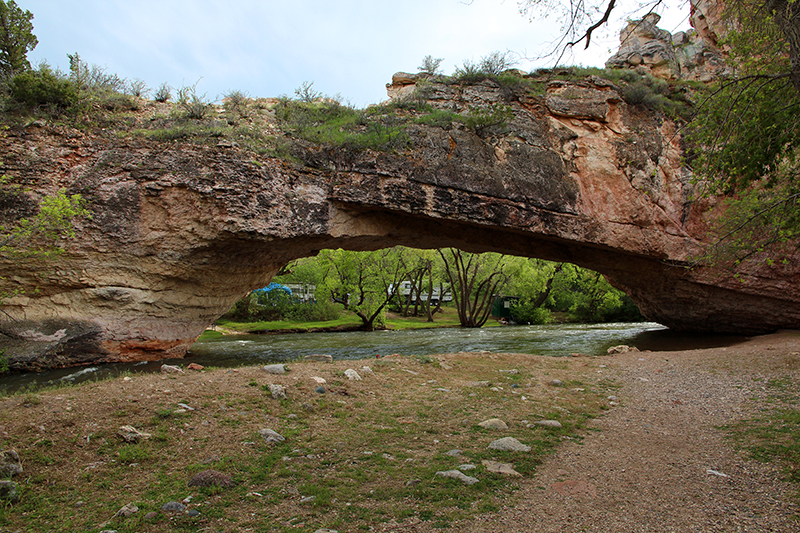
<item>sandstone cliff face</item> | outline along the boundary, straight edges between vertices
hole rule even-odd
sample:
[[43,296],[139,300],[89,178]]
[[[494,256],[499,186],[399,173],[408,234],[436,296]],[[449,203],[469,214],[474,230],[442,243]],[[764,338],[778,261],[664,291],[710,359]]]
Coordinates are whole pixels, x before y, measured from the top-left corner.
[[[6,309],[15,321],[2,321],[0,342],[15,369],[32,369],[105,361],[126,361],[181,356],[205,327],[250,290],[265,285],[285,262],[328,248],[375,249],[399,244],[422,248],[455,246],[470,251],[493,251],[570,262],[600,271],[635,299],[647,317],[678,329],[746,333],[800,325],[800,274],[797,265],[755,266],[735,278],[732,273],[685,266],[702,249],[703,207],[693,202],[688,174],[681,166],[681,145],[674,124],[623,102],[613,84],[597,77],[578,82],[552,82],[541,97],[488,80],[471,86],[425,81],[425,96],[434,107],[465,113],[495,105],[508,106],[512,117],[504,127],[470,128],[458,122],[444,127],[413,125],[407,130],[414,148],[394,153],[319,146],[297,140],[291,151],[304,165],[258,156],[234,146],[203,146],[110,136],[88,136],[74,130],[35,124],[0,137],[9,175],[29,187],[3,215],[11,220],[34,208],[36,197],[63,188],[86,197],[93,217],[80,222],[79,238],[66,244],[66,253],[53,263],[6,261],[0,267],[7,286],[24,290]],[[420,78],[399,74],[391,88],[394,94],[408,93]]]

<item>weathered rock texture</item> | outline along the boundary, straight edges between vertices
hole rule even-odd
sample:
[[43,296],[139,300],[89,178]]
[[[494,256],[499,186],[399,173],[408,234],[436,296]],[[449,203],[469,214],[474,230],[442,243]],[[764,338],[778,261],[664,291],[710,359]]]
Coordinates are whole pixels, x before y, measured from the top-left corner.
[[[647,317],[676,329],[741,333],[763,332],[800,325],[800,266],[757,263],[740,266],[739,273],[687,266],[703,248],[705,206],[693,202],[689,177],[681,164],[680,138],[674,125],[646,110],[625,105],[612,84],[597,77],[581,82],[552,82],[543,97],[488,81],[473,85],[450,85],[427,80],[423,92],[434,107],[461,112],[494,104],[509,106],[514,116],[505,128],[470,129],[459,123],[443,127],[411,126],[408,132],[415,147],[401,154],[295,144],[293,153],[305,166],[259,156],[238,148],[155,142],[134,138],[90,137],[74,130],[36,125],[8,132],[0,141],[8,175],[26,186],[1,212],[6,222],[31,214],[39,197],[62,188],[86,197],[93,217],[80,222],[79,238],[65,243],[66,252],[53,263],[7,259],[0,267],[6,288],[24,290],[24,295],[8,299],[6,310],[15,320],[2,320],[0,342],[14,369],[33,369],[108,361],[129,361],[181,356],[205,327],[251,290],[265,285],[285,262],[327,248],[374,249],[400,244],[419,248],[456,247],[472,252],[491,251],[570,262],[599,271],[633,297]],[[409,93],[418,80],[415,75],[398,75],[391,94]]]
[[653,12],[640,20],[630,21],[620,34],[620,50],[605,63],[608,68],[628,68],[664,79],[679,79],[701,81],[710,81],[718,78],[726,72],[724,53],[718,46],[718,32],[725,28],[720,21],[716,4],[708,5],[704,2],[694,1],[692,5],[692,20],[696,29],[685,32],[678,32],[673,34],[656,26],[661,17]]

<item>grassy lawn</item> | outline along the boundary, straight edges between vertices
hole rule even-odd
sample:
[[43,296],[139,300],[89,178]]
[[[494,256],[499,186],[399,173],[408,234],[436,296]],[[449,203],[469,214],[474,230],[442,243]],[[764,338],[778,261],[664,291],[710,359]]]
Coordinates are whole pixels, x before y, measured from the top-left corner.
[[[131,374],[109,380],[14,395],[0,399],[4,448],[18,451],[25,468],[19,479],[20,502],[0,507],[0,531],[48,531],[59,532],[116,530],[120,533],[192,531],[272,531],[284,533],[312,533],[322,527],[343,531],[370,531],[375,524],[427,522],[444,530],[456,521],[495,511],[512,501],[520,480],[533,477],[539,463],[563,441],[583,438],[587,422],[608,408],[609,386],[596,375],[597,362],[516,355],[455,354],[441,357],[389,357],[371,362],[371,373],[355,365],[363,380],[349,381],[343,370],[362,362],[294,363],[284,376],[271,375],[256,367],[170,374]],[[188,487],[191,477],[210,468],[231,477],[234,486]],[[511,435],[530,447],[529,453],[489,450],[489,442]],[[117,432],[125,424],[151,435],[137,442],[125,442]],[[472,486],[436,473],[462,468],[477,481]],[[493,473],[484,460],[512,464],[519,477]],[[192,514],[161,511],[164,503],[184,500]],[[486,429],[479,422],[499,416],[509,425],[506,430]],[[287,440],[269,444],[258,431],[271,427]],[[557,419],[564,427],[553,429],[528,424],[539,419]],[[126,518],[114,515],[125,504],[135,504],[139,511]],[[284,386],[286,399],[272,399],[268,384]],[[318,378],[325,378],[325,394],[317,393]],[[548,385],[557,377],[566,387]]]
[[[354,314],[346,312],[337,320],[318,322],[272,321],[250,322],[238,322],[226,319],[220,319],[214,324],[224,330],[245,333],[254,333],[282,331],[313,330],[327,328],[357,328],[362,324],[361,320]],[[436,314],[433,322],[428,322],[425,317],[403,317],[397,313],[387,313],[385,324],[388,329],[395,330],[449,327],[459,327],[459,321],[456,309],[444,307],[441,312]],[[205,340],[224,335],[220,331],[208,330],[198,340]],[[484,327],[491,327],[499,325],[495,320],[490,319]]]

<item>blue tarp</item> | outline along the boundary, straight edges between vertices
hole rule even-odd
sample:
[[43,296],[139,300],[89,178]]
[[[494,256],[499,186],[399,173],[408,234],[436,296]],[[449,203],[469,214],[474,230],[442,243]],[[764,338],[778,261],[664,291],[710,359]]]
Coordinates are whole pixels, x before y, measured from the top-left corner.
[[264,288],[258,289],[252,292],[259,293],[267,293],[276,290],[280,290],[284,291],[287,295],[292,296],[292,290],[288,287],[278,283],[272,282]]

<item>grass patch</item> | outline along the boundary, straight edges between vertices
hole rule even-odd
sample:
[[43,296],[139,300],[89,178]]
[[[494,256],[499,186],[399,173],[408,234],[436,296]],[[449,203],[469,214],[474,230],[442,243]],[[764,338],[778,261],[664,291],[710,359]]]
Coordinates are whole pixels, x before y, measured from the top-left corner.
[[794,485],[797,490],[796,498],[800,501],[800,411],[797,407],[800,403],[800,383],[787,377],[768,380],[768,395],[765,405],[761,410],[761,415],[741,421],[735,424],[723,427],[738,449],[745,452],[753,459],[767,463],[776,462],[781,465],[786,480]]
[[[18,450],[26,466],[21,503],[0,509],[0,528],[12,530],[65,531],[97,530],[97,524],[122,532],[271,530],[278,523],[286,531],[314,531],[323,527],[358,531],[383,522],[421,519],[443,528],[481,512],[498,510],[506,498],[512,498],[518,481],[488,472],[481,462],[485,459],[512,463],[526,478],[533,475],[538,464],[565,438],[580,438],[585,420],[598,414],[608,392],[596,383],[581,383],[587,391],[552,390],[544,384],[556,377],[567,383],[578,383],[563,361],[517,355],[482,356],[463,354],[448,357],[446,371],[437,358],[387,357],[372,363],[373,372],[357,383],[343,378],[341,373],[354,362],[293,363],[287,376],[267,376],[258,367],[188,373],[177,378],[149,374],[76,385],[70,388],[37,393],[38,403],[27,406],[24,417],[4,419],[5,447]],[[208,468],[229,474],[237,485],[230,488],[187,488],[191,476]],[[143,518],[167,502],[188,497],[201,516]],[[533,448],[527,455],[488,451],[489,441],[512,435]],[[438,471],[454,469],[466,462],[477,468],[466,473],[481,480],[473,486],[435,475]],[[555,413],[565,427],[558,430],[526,427],[521,421]],[[122,422],[154,436],[139,443],[125,443],[116,433]],[[495,432],[476,426],[482,420],[498,416],[508,421],[509,431]],[[284,384],[288,399],[275,402],[261,388],[266,382]],[[269,426],[287,440],[269,445],[257,432]],[[114,518],[114,512],[132,501],[141,511],[128,519]],[[327,379],[325,396],[317,393],[313,375]],[[497,389],[477,388],[464,384],[490,380]],[[4,399],[6,409],[19,407],[19,396]],[[196,410],[175,413],[176,403],[186,403]]]

